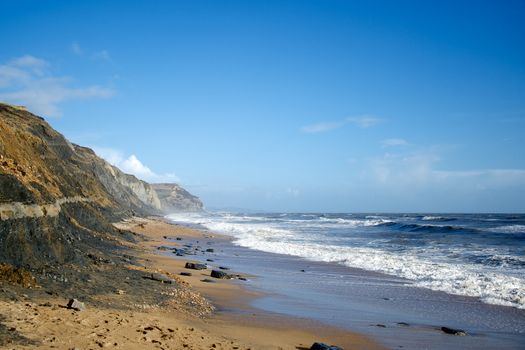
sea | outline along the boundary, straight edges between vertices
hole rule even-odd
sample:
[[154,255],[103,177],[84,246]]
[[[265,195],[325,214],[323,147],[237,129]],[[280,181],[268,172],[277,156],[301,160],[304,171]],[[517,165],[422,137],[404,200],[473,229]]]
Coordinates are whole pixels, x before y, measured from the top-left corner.
[[[208,212],[195,214],[172,214],[167,217],[174,222],[230,236],[232,245],[222,247],[216,258],[234,267],[263,277],[253,283],[254,287],[273,295],[256,302],[256,306],[266,310],[317,319],[322,322],[377,335],[378,329],[391,337],[390,347],[419,348],[415,334],[432,340],[431,332],[443,325],[467,328],[471,333],[481,335],[477,342],[471,339],[459,344],[459,348],[525,348],[525,214],[434,214],[340,213],[255,213]],[[402,334],[407,323],[417,325],[418,332],[409,334],[403,343]],[[439,338],[433,339],[439,344],[428,348],[455,348],[454,344]]]

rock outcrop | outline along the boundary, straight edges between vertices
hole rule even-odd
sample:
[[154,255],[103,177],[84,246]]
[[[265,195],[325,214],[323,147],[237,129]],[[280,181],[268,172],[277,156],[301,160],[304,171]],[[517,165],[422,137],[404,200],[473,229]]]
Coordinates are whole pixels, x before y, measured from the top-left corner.
[[[123,234],[110,223],[134,215],[160,214],[164,209],[155,189],[149,184],[121,171],[96,155],[91,149],[72,144],[62,135],[53,129],[44,119],[34,115],[22,108],[0,103],[0,261],[17,266],[44,266],[85,259],[84,252],[110,244],[111,236]],[[192,204],[187,198],[195,198],[182,189],[184,201],[179,207]]]
[[162,211],[166,213],[181,212],[198,212],[203,210],[203,204],[198,197],[191,194],[179,185],[167,183],[162,183],[158,184],[150,184],[155,190],[160,200]]

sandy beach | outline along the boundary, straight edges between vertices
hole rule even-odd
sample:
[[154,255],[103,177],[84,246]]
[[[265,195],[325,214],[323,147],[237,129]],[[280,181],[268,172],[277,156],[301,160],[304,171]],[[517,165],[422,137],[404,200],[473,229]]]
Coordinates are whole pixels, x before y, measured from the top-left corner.
[[[305,319],[293,318],[261,311],[250,306],[250,301],[258,297],[257,293],[249,291],[241,285],[246,282],[234,279],[215,279],[210,277],[210,270],[190,270],[185,268],[186,259],[175,259],[158,247],[183,245],[186,240],[197,240],[212,247],[214,241],[229,239],[222,236],[170,224],[159,218],[136,218],[116,224],[119,229],[132,231],[136,236],[136,243],[118,242],[126,248],[126,253],[137,262],[126,267],[131,271],[136,270],[142,274],[143,280],[122,285],[116,283],[112,291],[90,296],[90,300],[85,302],[85,310],[79,311],[66,308],[70,296],[43,288],[26,289],[3,283],[2,290],[0,328],[1,349],[96,349],[100,348],[135,349],[307,349],[315,342],[337,345],[345,349],[380,349],[381,347],[363,336]],[[162,295],[162,302],[153,302],[155,293]],[[193,276],[180,276],[180,272],[191,272]],[[227,272],[242,275],[242,271]],[[164,278],[172,283],[159,282]],[[214,282],[203,282],[206,278]],[[115,272],[115,280],[120,277]]]

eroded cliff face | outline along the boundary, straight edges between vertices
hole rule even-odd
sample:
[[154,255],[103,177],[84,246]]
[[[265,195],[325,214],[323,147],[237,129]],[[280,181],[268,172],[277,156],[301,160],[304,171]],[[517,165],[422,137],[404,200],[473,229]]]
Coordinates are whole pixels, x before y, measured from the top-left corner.
[[177,184],[164,183],[162,184],[153,184],[151,185],[157,193],[161,204],[162,209],[165,213],[184,212],[197,212],[203,210],[203,203],[199,199],[199,198],[193,195]]
[[97,156],[91,149],[72,144],[40,117],[20,108],[0,103],[0,261],[15,265],[36,267],[83,259],[88,252],[110,244],[111,235],[123,234],[110,223],[133,215],[159,214],[162,210],[162,205],[157,193],[149,184],[123,172]]

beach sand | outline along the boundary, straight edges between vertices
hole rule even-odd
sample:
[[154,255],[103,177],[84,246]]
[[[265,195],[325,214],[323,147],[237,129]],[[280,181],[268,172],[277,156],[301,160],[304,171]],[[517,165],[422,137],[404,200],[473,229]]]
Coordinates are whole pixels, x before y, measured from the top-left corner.
[[[42,288],[30,290],[26,293],[19,288],[2,283],[2,292],[6,296],[0,300],[0,348],[5,349],[167,349],[309,349],[314,342],[322,342],[339,346],[345,349],[382,349],[378,345],[361,335],[320,324],[310,320],[293,318],[261,311],[250,306],[250,301],[260,296],[242,286],[243,281],[213,279],[209,277],[210,270],[188,270],[184,266],[187,257],[175,259],[170,251],[158,250],[159,246],[183,245],[186,240],[198,240],[212,247],[215,241],[228,239],[227,237],[171,224],[160,218],[136,218],[115,225],[121,229],[132,231],[138,236],[137,243],[119,242],[127,247],[126,254],[135,258],[138,264],[130,264],[127,269],[172,279],[174,284],[163,283],[155,280],[145,280],[140,283],[115,284],[114,290],[92,296],[83,311],[67,309],[68,296]],[[150,301],[155,293],[162,294],[165,302],[157,304]],[[192,276],[179,276],[181,271],[192,272]],[[203,282],[204,278],[212,279],[215,283]],[[134,289],[143,288],[141,295]]]

